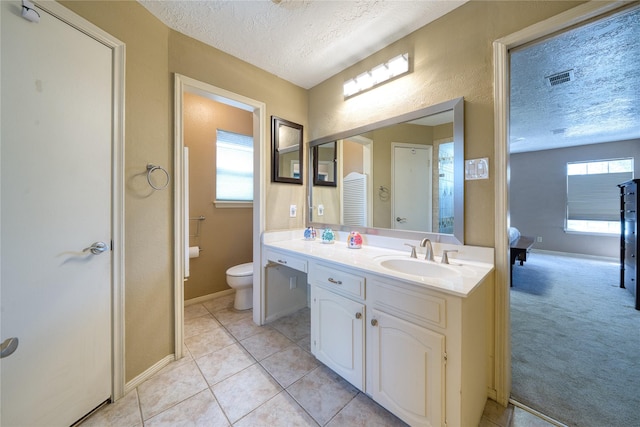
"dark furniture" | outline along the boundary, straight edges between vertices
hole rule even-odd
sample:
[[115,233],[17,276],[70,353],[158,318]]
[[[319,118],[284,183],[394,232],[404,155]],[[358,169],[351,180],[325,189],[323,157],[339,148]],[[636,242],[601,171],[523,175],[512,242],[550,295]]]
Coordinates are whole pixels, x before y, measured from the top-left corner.
[[527,254],[533,246],[534,241],[533,237],[521,236],[510,244],[510,250],[511,272],[510,270],[511,278],[511,286],[513,286],[513,267],[517,259],[522,266],[527,259]]
[[640,294],[638,291],[638,264],[637,260],[638,252],[637,227],[638,185],[639,179],[634,179],[617,185],[620,189],[620,203],[621,225],[620,248],[620,287],[629,290],[634,297],[635,309],[640,311]]

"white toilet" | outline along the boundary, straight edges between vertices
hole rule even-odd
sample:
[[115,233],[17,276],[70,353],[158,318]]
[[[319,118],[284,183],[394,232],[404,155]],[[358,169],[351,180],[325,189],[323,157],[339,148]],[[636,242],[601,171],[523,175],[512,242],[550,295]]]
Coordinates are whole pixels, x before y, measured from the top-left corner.
[[235,289],[235,295],[234,308],[237,310],[246,310],[252,308],[253,296],[252,288],[253,282],[253,262],[238,265],[230,268],[226,271],[227,283],[231,288]]

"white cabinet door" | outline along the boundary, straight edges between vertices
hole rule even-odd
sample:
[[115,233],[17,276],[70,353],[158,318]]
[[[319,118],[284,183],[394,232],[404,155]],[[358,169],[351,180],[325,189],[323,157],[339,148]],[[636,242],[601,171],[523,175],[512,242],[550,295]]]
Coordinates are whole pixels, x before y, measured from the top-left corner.
[[311,285],[311,349],[316,358],[359,389],[363,390],[364,368],[364,325],[365,313],[363,304],[335,294],[323,288]]
[[370,341],[369,363],[371,363],[369,387],[367,391],[373,399],[412,426],[442,426],[444,421],[444,362],[445,336],[376,310],[372,310],[366,338]]

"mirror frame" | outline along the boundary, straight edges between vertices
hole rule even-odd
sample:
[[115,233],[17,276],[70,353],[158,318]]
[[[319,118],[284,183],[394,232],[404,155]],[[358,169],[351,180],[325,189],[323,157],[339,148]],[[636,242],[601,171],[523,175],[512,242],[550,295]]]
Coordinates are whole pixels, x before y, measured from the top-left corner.
[[313,186],[326,186],[337,187],[337,141],[330,141],[326,143],[334,142],[332,159],[333,167],[333,181],[323,180],[319,180],[319,156],[318,152],[319,148],[319,144],[311,147],[313,163]]
[[[271,129],[272,151],[272,182],[298,184],[303,185],[303,180],[303,126],[299,124],[274,116],[271,116]],[[280,176],[279,172],[280,164],[280,155],[279,151],[280,139],[280,127],[288,127],[299,130],[298,150],[299,168],[299,178]]]
[[393,125],[407,122],[449,110],[453,110],[454,120],[454,134],[453,138],[454,146],[454,234],[443,234],[430,232],[401,230],[370,227],[346,226],[339,224],[331,224],[313,221],[313,214],[314,208],[312,196],[313,185],[309,184],[307,190],[309,213],[307,220],[307,226],[312,226],[319,229],[328,227],[345,232],[355,231],[368,234],[412,240],[419,240],[426,237],[435,242],[463,245],[464,241],[464,109],[464,98],[460,97],[414,111],[349,130],[341,132],[314,140],[309,142],[310,164],[313,160],[312,155],[314,147],[329,142],[343,139]]

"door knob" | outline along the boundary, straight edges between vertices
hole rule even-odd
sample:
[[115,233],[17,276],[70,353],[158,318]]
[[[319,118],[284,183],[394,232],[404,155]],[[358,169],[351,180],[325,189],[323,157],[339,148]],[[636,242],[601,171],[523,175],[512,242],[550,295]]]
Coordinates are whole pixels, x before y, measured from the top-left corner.
[[83,252],[85,252],[90,251],[92,254],[97,255],[102,253],[108,250],[108,247],[106,243],[102,242],[96,242],[91,245],[91,246],[84,249],[83,248]]
[[0,346],[0,359],[3,358],[7,357],[14,353],[18,346],[19,341],[17,337],[7,338]]
[[360,312],[358,312],[355,314],[355,318],[357,319],[361,319],[362,315]]
[[405,217],[396,217],[396,221],[399,223],[405,223],[407,220],[407,218]]
[[371,325],[375,327],[376,325],[377,327],[378,323],[377,319],[372,319],[371,321]]

